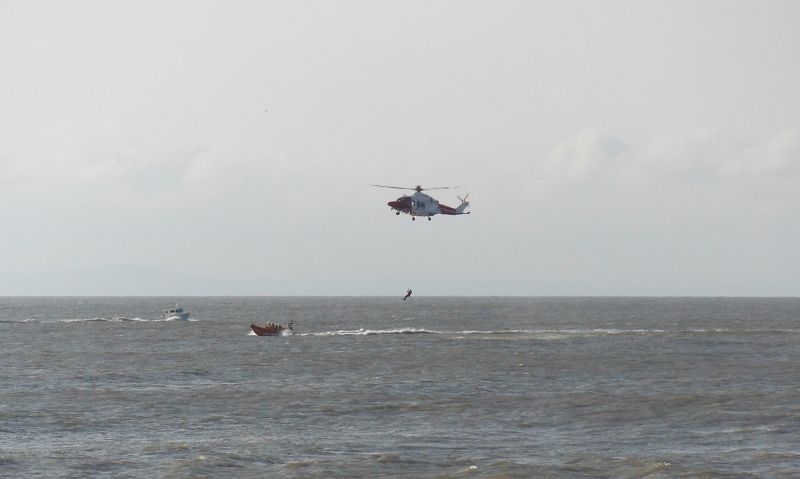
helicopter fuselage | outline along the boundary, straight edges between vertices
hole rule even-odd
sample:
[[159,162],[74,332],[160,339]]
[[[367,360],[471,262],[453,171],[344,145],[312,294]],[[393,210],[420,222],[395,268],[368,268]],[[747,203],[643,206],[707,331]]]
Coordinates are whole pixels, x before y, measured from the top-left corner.
[[388,202],[388,206],[400,213],[404,213],[413,216],[425,216],[430,217],[439,214],[451,215],[464,214],[457,211],[457,209],[441,204],[435,199],[426,194],[420,192],[416,192],[410,196],[405,195],[394,201]]

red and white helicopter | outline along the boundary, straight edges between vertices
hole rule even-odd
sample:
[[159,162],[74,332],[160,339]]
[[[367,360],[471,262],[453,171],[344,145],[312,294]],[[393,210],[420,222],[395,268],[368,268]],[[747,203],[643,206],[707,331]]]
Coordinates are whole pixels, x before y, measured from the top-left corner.
[[404,195],[394,201],[388,202],[388,206],[395,210],[397,215],[404,213],[411,215],[413,221],[418,216],[426,216],[430,222],[432,216],[437,214],[450,215],[470,214],[464,211],[469,205],[468,199],[469,193],[463,198],[456,196],[462,203],[455,208],[441,204],[437,200],[426,194],[422,193],[422,191],[438,189],[449,189],[449,187],[423,188],[419,185],[413,188],[379,185],[372,185],[370,186],[416,191],[410,196]]

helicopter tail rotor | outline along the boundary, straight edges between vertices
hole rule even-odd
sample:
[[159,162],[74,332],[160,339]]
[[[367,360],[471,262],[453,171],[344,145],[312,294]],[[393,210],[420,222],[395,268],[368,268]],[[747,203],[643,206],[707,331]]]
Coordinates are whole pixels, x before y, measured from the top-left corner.
[[467,200],[469,193],[468,193],[462,198],[459,196],[456,197],[461,201],[461,203],[456,209],[456,214],[469,214],[464,212],[467,207],[469,206],[469,202]]

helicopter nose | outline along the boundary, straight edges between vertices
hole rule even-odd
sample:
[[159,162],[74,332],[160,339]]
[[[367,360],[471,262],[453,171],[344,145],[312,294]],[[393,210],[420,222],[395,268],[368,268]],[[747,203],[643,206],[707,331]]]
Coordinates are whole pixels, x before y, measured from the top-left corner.
[[387,203],[388,205],[389,206],[394,209],[399,209],[400,205],[399,202],[395,201],[391,201]]

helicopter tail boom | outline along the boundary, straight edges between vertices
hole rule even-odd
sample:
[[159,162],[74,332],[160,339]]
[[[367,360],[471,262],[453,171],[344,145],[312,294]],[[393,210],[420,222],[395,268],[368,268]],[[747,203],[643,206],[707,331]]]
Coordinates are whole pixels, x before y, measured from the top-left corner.
[[446,215],[454,215],[469,214],[469,212],[465,212],[465,209],[469,206],[469,202],[466,201],[466,197],[462,199],[460,198],[462,202],[459,206],[455,208],[448,206],[440,204],[439,207],[439,213]]

